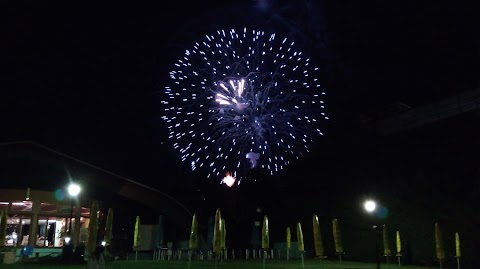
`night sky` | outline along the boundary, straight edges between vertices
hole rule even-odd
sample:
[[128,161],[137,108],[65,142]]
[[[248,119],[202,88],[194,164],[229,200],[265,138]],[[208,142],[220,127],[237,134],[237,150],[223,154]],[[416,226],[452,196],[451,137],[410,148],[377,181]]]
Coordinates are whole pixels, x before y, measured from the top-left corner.
[[[69,2],[2,3],[1,71],[0,115],[1,125],[0,142],[30,140],[137,181],[179,195],[181,191],[208,186],[200,176],[190,173],[180,166],[179,156],[166,138],[167,131],[160,118],[163,87],[168,86],[168,72],[176,59],[197,39],[220,28],[247,26],[260,29],[275,30],[299,40],[316,64],[322,67],[322,81],[327,94],[327,112],[331,119],[314,152],[279,176],[279,182],[294,181],[301,175],[298,188],[308,186],[310,179],[325,183],[336,181],[334,169],[344,169],[354,162],[354,156],[373,157],[376,152],[347,146],[360,139],[357,135],[362,116],[377,112],[397,102],[415,107],[479,87],[478,23],[476,6],[464,1],[240,1],[191,1],[183,0],[119,3],[73,4]],[[347,184],[355,179],[343,179]],[[277,179],[268,179],[272,185]]]

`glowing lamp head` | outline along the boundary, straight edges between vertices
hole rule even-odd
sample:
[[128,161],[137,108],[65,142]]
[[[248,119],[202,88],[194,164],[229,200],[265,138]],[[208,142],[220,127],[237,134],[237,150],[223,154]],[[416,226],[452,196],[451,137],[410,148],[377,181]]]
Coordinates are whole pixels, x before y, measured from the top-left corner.
[[68,192],[71,196],[75,197],[76,196],[80,193],[81,189],[81,188],[78,184],[74,183],[70,183],[70,185],[68,187]]
[[365,210],[370,213],[374,211],[375,211],[376,207],[376,203],[373,201],[371,200],[369,200],[365,202],[364,205]]
[[223,183],[227,185],[228,187],[232,187],[234,184],[236,180],[235,177],[234,177],[228,172],[227,172],[225,177],[222,179],[221,183]]

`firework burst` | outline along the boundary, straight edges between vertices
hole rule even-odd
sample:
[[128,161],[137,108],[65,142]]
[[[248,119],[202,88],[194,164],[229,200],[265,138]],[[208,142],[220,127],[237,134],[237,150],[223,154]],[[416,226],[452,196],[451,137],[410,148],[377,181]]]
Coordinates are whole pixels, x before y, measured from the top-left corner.
[[285,38],[280,38],[273,34],[245,29],[239,31],[231,30],[220,30],[196,43],[176,62],[170,76],[169,86],[165,87],[166,98],[162,102],[165,108],[163,118],[167,123],[169,135],[175,149],[180,152],[182,161],[189,163],[192,170],[201,169],[208,171],[208,177],[222,178],[228,170],[236,178],[240,178],[251,168],[267,169],[272,175],[309,150],[309,146],[322,134],[320,127],[323,120],[328,119],[324,112],[323,92],[319,80],[319,71],[303,53],[295,48],[295,43]]

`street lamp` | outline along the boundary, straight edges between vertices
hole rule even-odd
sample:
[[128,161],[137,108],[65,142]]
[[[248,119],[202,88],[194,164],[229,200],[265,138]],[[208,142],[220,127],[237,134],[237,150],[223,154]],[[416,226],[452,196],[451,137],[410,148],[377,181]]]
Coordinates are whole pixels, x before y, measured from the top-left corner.
[[[73,182],[71,182],[68,187],[68,192],[71,197],[71,206],[70,213],[69,224],[68,233],[70,237],[72,234],[71,230],[72,228],[73,208],[74,206],[74,200],[78,195],[80,193],[81,189],[80,185],[77,184]],[[69,243],[68,241],[67,244]]]
[[[372,228],[374,229],[375,241],[375,257],[376,261],[377,269],[380,269],[379,249],[377,230],[378,232],[378,226],[374,224]],[[374,213],[376,210],[377,206],[375,201],[371,200],[367,200],[364,204],[364,207],[366,211],[370,214]]]
[[367,212],[370,213],[374,212],[376,208],[376,204],[375,201],[371,200],[367,200],[364,204],[364,207]]

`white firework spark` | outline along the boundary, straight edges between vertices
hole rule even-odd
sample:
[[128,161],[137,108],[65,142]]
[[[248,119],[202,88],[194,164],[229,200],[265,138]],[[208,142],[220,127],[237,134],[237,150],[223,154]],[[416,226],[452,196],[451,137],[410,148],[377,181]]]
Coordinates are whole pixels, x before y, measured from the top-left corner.
[[231,172],[234,177],[241,177],[249,169],[256,167],[269,170],[271,174],[282,169],[292,161],[308,150],[321,133],[321,120],[328,119],[324,111],[323,91],[319,82],[319,70],[313,66],[310,59],[294,48],[294,43],[285,38],[279,38],[274,34],[244,28],[241,32],[220,30],[216,34],[206,35],[204,40],[196,43],[178,60],[170,73],[171,83],[164,89],[167,97],[162,103],[165,107],[164,119],[167,123],[170,138],[173,142],[174,148],[179,150],[182,161],[190,163],[192,170],[206,167],[209,176],[223,177],[226,172]]

